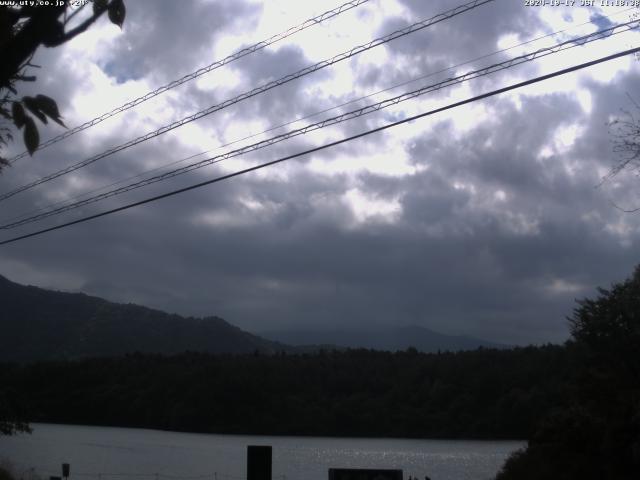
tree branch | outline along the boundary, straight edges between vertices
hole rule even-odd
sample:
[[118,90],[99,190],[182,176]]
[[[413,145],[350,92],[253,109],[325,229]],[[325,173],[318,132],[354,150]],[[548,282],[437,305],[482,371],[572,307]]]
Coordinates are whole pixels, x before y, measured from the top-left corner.
[[94,14],[79,25],[73,29],[65,33],[61,38],[56,41],[51,43],[50,47],[55,47],[60,45],[70,40],[81,33],[85,31],[108,9],[106,8],[97,10]]
[[65,19],[64,23],[65,25],[69,22],[80,12],[84,9],[87,4],[86,3],[84,4],[78,8],[66,18]]

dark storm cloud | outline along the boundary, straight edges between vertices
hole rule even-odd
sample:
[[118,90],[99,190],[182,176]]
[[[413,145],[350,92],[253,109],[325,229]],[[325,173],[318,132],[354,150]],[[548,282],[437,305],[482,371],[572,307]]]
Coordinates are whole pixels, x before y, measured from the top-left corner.
[[602,15],[596,13],[591,16],[591,22],[595,25],[600,29],[605,29],[610,27],[614,25],[608,18]]
[[[444,54],[453,61],[461,60],[468,56],[481,56],[494,49],[499,38],[508,33],[517,33],[523,36],[528,36],[543,26],[533,8],[523,8],[521,2],[495,1],[476,8],[466,14],[458,15],[447,21],[438,23],[424,31],[425,38],[418,42],[407,38],[392,44],[391,49],[416,57],[428,59],[429,55],[439,56]],[[419,0],[401,0],[411,13],[415,20],[429,18],[462,4],[445,0],[430,2],[423,2]],[[396,19],[390,19],[380,30],[386,30],[401,23]]]
[[[207,118],[205,123],[219,133],[224,130],[230,121],[250,121],[255,119],[266,120],[267,126],[271,127],[317,111],[317,102],[303,91],[312,83],[330,76],[325,70],[311,76],[302,77],[232,106],[224,111]],[[196,111],[204,105],[209,106],[231,99],[257,88],[264,86],[289,74],[296,72],[314,63],[307,58],[299,47],[285,46],[274,51],[268,50],[262,51],[259,55],[238,61],[233,67],[239,73],[240,82],[223,94],[214,91],[201,91],[195,85],[190,85],[191,93],[190,97]],[[274,132],[273,135],[282,132]]]
[[[388,86],[407,80],[408,73],[415,78],[426,73],[438,72],[446,68],[478,58],[498,50],[497,43],[502,36],[511,33],[518,33],[522,38],[531,37],[543,27],[534,10],[523,8],[519,2],[495,1],[478,7],[469,12],[435,24],[410,36],[399,38],[386,46],[391,55],[401,62],[381,67],[369,67],[363,82],[382,81],[378,85]],[[406,6],[411,18],[390,18],[383,23],[378,31],[379,36],[405,27],[410,23],[430,18],[456,7],[462,3],[447,1],[426,2],[410,0],[404,0],[400,2]],[[499,61],[499,56],[490,59],[476,62],[475,68]],[[451,72],[428,79],[430,83],[449,77]]]

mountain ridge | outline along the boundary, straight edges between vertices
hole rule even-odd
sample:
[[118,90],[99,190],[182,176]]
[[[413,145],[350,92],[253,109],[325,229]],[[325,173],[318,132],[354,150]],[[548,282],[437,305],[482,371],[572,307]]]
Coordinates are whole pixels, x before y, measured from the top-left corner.
[[0,351],[0,361],[14,361],[22,363],[37,361],[64,360],[94,357],[117,356],[136,352],[171,355],[189,351],[215,354],[286,353],[311,353],[321,350],[360,348],[392,351],[405,350],[411,347],[423,352],[473,350],[480,347],[503,348],[507,346],[470,337],[445,335],[420,326],[384,327],[370,327],[366,329],[269,331],[258,333],[245,331],[217,316],[187,317],[130,303],[117,303],[79,292],[65,292],[18,284],[0,275],[0,300],[3,306],[0,310],[0,329],[4,346]]
[[0,327],[3,339],[3,347],[0,351],[0,361],[28,362],[32,361],[74,359],[90,357],[114,356],[137,352],[148,353],[174,354],[189,351],[238,354],[258,352],[263,353],[274,353],[280,351],[292,351],[291,347],[264,339],[243,330],[216,316],[198,318],[181,316],[133,304],[121,304],[81,293],[62,292],[17,284],[0,275],[0,299],[3,305],[0,311]]

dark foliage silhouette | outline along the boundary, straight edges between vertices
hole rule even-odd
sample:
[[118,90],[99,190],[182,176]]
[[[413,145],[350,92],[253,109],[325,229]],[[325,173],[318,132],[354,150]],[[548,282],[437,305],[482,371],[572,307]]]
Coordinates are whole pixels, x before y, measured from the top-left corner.
[[630,279],[615,285],[609,290],[599,289],[599,298],[580,300],[569,321],[573,339],[566,346],[572,365],[571,383],[566,401],[560,404],[539,424],[529,442],[527,449],[513,456],[497,478],[501,480],[538,478],[620,480],[636,478],[640,467],[640,268],[638,266]]
[[[53,2],[49,5],[32,5],[26,2],[0,6],[0,85],[0,112],[3,122],[0,126],[0,149],[13,140],[12,127],[22,130],[24,143],[29,153],[33,154],[40,144],[40,137],[34,118],[46,124],[48,119],[64,126],[56,101],[45,95],[25,96],[18,98],[18,83],[23,82],[33,82],[37,78],[31,74],[34,66],[31,61],[36,51],[40,46],[49,47],[58,47],[87,30],[106,11],[111,22],[122,27],[126,15],[124,0],[93,0],[93,13],[83,21],[71,27],[72,20],[88,3],[76,9],[67,2]],[[8,164],[7,160],[0,154],[0,169]]]
[[140,427],[202,432],[273,434],[421,437],[442,438],[523,438],[531,434],[537,421],[562,399],[567,372],[566,350],[558,345],[504,350],[483,349],[457,353],[423,354],[413,349],[395,353],[366,350],[324,351],[314,354],[285,354],[213,355],[194,353],[169,356],[135,354],[119,358],[88,359],[69,362],[53,362],[24,365],[8,364],[0,368],[0,383],[14,389],[27,401],[32,421]]

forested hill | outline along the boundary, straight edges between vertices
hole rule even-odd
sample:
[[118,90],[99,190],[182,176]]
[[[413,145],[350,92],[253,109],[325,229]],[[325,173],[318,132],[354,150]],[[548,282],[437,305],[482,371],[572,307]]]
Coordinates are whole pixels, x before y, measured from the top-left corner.
[[28,362],[38,360],[48,360],[120,355],[135,352],[147,352],[171,354],[187,351],[196,351],[214,353],[251,353],[255,351],[269,353],[290,349],[285,346],[253,335],[238,328],[217,317],[187,318],[132,304],[119,304],[79,293],[67,293],[20,285],[0,276],[0,331],[2,335],[2,348],[0,352],[0,361]]

